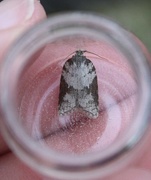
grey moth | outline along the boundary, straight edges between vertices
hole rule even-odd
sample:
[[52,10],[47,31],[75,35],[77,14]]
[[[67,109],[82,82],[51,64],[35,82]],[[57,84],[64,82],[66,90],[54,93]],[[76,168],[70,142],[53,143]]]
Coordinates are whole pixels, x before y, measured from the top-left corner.
[[81,110],[85,113],[87,117],[92,118],[94,119],[98,117],[99,113],[98,87],[96,70],[92,62],[83,55],[83,54],[88,51],[83,51],[79,50],[74,53],[76,54],[71,57],[71,58],[67,60],[63,66],[60,83],[59,101],[58,106],[58,111],[61,116],[69,114],[72,112],[76,111]]

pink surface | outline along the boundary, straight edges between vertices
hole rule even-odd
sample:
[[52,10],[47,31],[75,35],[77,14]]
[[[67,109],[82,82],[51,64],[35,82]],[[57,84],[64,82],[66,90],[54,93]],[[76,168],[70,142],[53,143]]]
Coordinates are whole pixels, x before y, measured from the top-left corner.
[[[123,56],[116,52],[116,49],[105,43],[100,43],[84,39],[83,41],[80,39],[76,38],[77,43],[79,42],[81,48],[89,51],[97,54],[103,58],[98,57],[89,53],[85,53],[86,57],[90,59],[96,68],[98,78],[99,94],[100,114],[98,118],[94,120],[84,117],[75,113],[70,116],[58,117],[58,101],[60,77],[63,65],[67,56],[75,50],[70,48],[73,42],[73,39],[54,43],[47,46],[38,60],[25,75],[20,86],[20,116],[29,134],[34,138],[39,139],[40,144],[47,144],[51,148],[56,149],[62,152],[79,153],[100,151],[106,148],[114,142],[120,134],[121,135],[124,131],[128,127],[134,113],[133,111],[135,107],[136,93],[137,88],[130,68],[126,62]],[[108,51],[112,53],[108,56]],[[66,125],[68,128],[64,128]]]

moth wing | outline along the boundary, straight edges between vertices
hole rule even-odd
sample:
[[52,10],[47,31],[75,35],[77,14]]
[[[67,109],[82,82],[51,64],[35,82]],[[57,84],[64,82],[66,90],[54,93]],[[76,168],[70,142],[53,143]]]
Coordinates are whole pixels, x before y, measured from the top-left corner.
[[69,66],[69,62],[72,60],[70,59],[66,61],[63,67],[62,72],[60,83],[60,87],[59,100],[59,114],[62,115],[66,114],[72,111],[76,106],[76,97],[75,97],[77,93],[73,92],[76,91],[71,87],[69,85],[66,81],[64,77],[65,75],[67,79],[69,75],[68,69],[67,67]]
[[[97,118],[99,114],[99,107],[98,86],[96,70],[92,62],[88,59],[86,59],[85,63],[86,63],[88,68],[89,68],[87,76],[91,78],[93,77],[93,79],[91,79],[91,82],[87,85],[89,86],[84,87],[84,89],[79,91],[78,96],[78,102],[81,109],[86,112],[89,117],[92,118]],[[87,83],[89,82],[88,80]],[[93,76],[92,75],[93,73]]]

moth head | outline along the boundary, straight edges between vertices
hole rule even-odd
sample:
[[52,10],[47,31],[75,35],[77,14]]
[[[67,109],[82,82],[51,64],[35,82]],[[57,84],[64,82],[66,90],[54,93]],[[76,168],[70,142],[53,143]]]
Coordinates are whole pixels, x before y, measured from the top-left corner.
[[77,50],[76,53],[77,56],[82,56],[84,53],[85,52],[87,51]]

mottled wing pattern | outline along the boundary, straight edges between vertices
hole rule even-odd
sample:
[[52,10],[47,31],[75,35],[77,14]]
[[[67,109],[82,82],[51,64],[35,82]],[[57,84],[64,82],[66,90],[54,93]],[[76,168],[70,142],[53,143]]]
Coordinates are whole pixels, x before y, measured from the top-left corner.
[[89,117],[93,118],[97,118],[98,116],[99,109],[98,108],[98,88],[96,70],[92,62],[88,59],[85,56],[76,54],[75,56],[74,56],[70,59],[66,61],[63,67],[60,84],[59,105],[59,113],[60,115],[64,115],[71,112],[76,108],[79,108],[86,112]]
[[96,70],[93,64],[90,60],[86,58],[83,62],[86,66],[88,68],[86,73],[84,77],[83,75],[83,80],[86,75],[87,77],[88,78],[84,80],[87,82],[87,86],[86,83],[84,89],[79,91],[78,96],[78,101],[79,107],[85,111],[89,117],[93,118],[97,118],[99,114],[99,110],[98,93],[98,88],[97,77]]
[[74,89],[71,85],[70,88],[64,77],[66,74],[68,77],[69,72],[69,68],[68,65],[71,64],[72,60],[72,58],[68,60],[67,60],[64,65],[63,68],[60,82],[60,86],[59,101],[59,113],[60,115],[64,115],[72,111],[76,106],[76,99],[74,91]]

